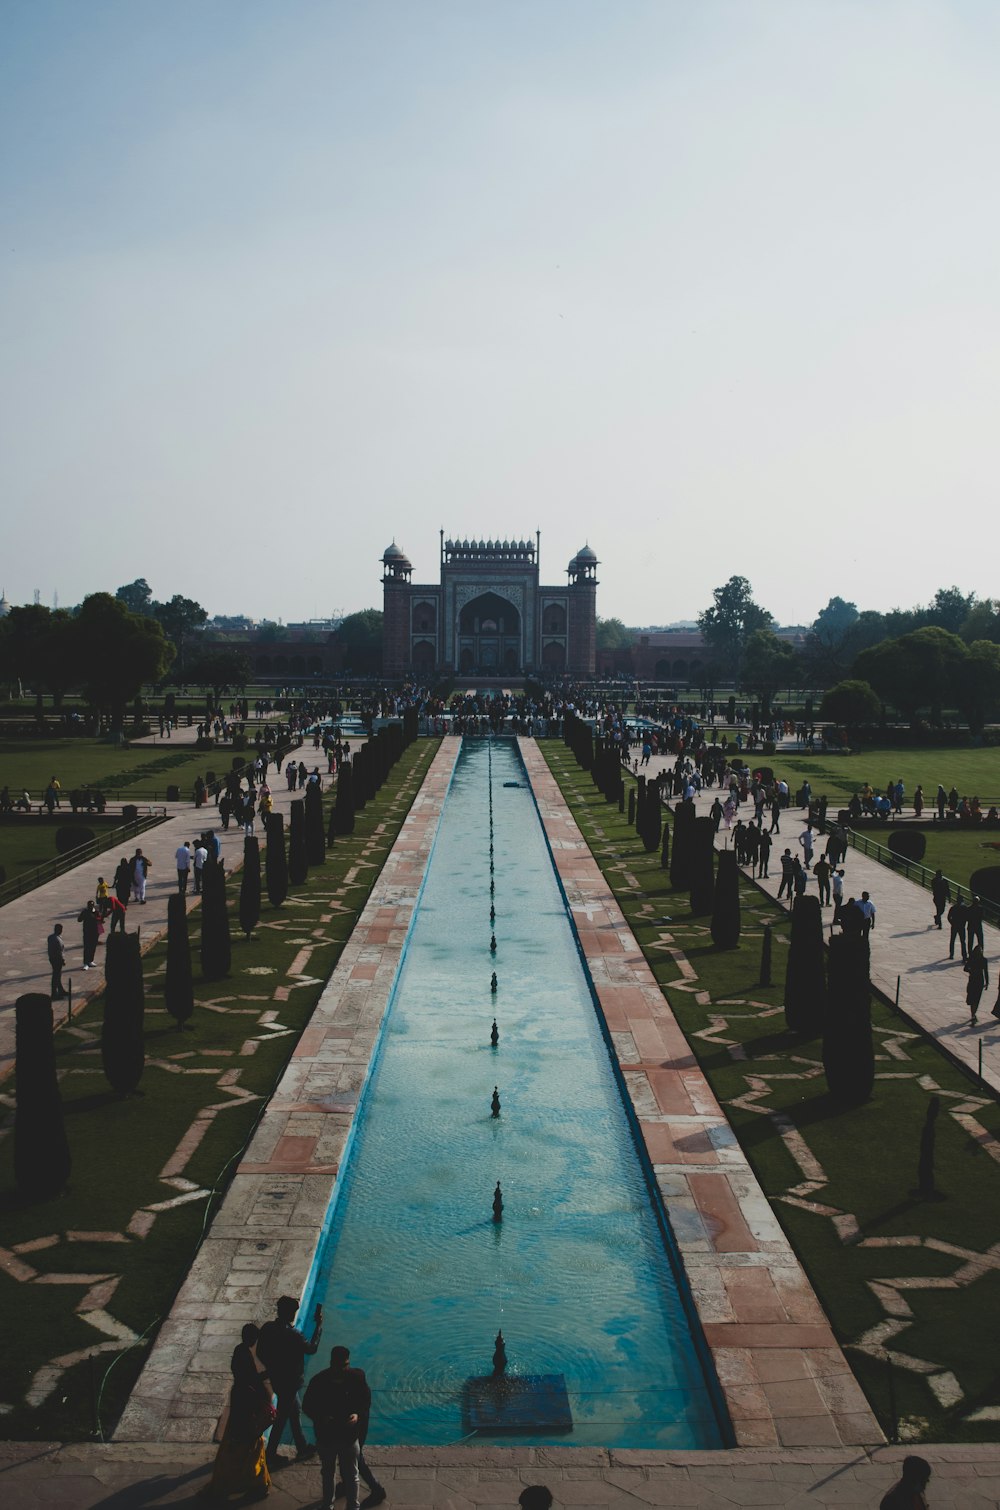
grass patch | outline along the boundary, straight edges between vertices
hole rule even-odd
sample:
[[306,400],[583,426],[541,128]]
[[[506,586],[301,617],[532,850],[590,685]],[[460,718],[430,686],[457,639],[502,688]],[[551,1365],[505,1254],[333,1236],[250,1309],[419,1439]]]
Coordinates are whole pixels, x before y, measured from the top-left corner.
[[41,802],[45,788],[54,773],[63,788],[62,812],[69,812],[68,794],[71,789],[89,787],[101,790],[110,801],[113,793],[121,792],[124,802],[164,800],[167,785],[178,784],[184,797],[189,796],[196,776],[212,768],[218,775],[230,768],[234,754],[227,748],[196,752],[191,745],[170,747],[168,740],[154,746],[114,747],[97,739],[67,738],[39,740],[0,740],[0,786],[7,784],[15,797],[26,787],[36,806]]
[[888,784],[902,778],[905,786],[907,810],[912,807],[912,797],[917,785],[922,784],[926,809],[932,809],[939,782],[949,791],[954,784],[961,795],[978,795],[985,808],[995,801],[1000,805],[1000,763],[995,749],[965,749],[933,746],[915,749],[900,749],[890,745],[869,748],[846,755],[796,753],[787,755],[780,752],[770,760],[777,773],[785,777],[793,791],[799,788],[803,779],[808,777],[815,797],[825,792],[833,804],[843,798],[844,803],[867,782],[884,791]]
[[[87,1359],[68,1367],[47,1399],[33,1409],[22,1402],[42,1365],[108,1340],[75,1310],[96,1276],[118,1276],[118,1284],[104,1305],[113,1318],[140,1335],[166,1315],[217,1203],[203,1196],[157,1215],[147,1236],[115,1242],[70,1239],[68,1233],[125,1232],[134,1214],[178,1193],[158,1176],[200,1109],[233,1098],[217,1115],[181,1175],[204,1191],[223,1188],[310,1015],[364,904],[437,748],[437,741],[420,740],[404,752],[378,797],[357,815],[356,834],[342,839],[279,910],[264,902],[258,934],[249,942],[238,932],[238,881],[229,882],[233,948],[232,974],[227,981],[197,984],[192,1031],[178,1032],[162,1004],[165,941],[145,955],[147,1065],[138,1096],[120,1099],[111,1093],[101,1071],[99,1040],[101,1005],[91,1003],[56,1040],[62,1092],[73,1161],[70,1189],[55,1199],[23,1206],[14,1192],[11,1136],[0,1142],[0,1221],[6,1250],[49,1237],[56,1241],[19,1255],[41,1275],[90,1275],[73,1283],[18,1283],[5,1268],[0,1291],[0,1346],[6,1365],[0,1401],[14,1408],[0,1416],[0,1433],[15,1439],[74,1440],[90,1435],[93,1404]],[[109,1435],[146,1356],[145,1346],[124,1355],[107,1378],[100,1418]],[[312,950],[304,971],[313,981],[293,988],[286,1003],[274,1000],[274,987],[287,983],[290,964],[305,946]],[[200,908],[188,915],[196,970]],[[109,1352],[94,1359],[98,1383],[115,1354]]]
[[[740,948],[722,953],[711,944],[707,919],[692,919],[686,893],[674,893],[657,854],[647,855],[623,816],[604,799],[564,746],[546,741],[542,750],[669,1003],[795,1249],[885,1430],[890,1427],[887,1365],[853,1346],[888,1316],[871,1283],[903,1277],[950,1282],[948,1286],[897,1290],[911,1313],[889,1345],[895,1354],[955,1375],[963,1398],[945,1405],[928,1385],[927,1375],[896,1364],[894,1374],[898,1410],[908,1439],[997,1441],[998,1424],[968,1419],[975,1407],[1000,1404],[1000,1374],[992,1322],[1000,1291],[993,1252],[1000,1199],[1000,1153],[1000,1107],[887,1005],[872,1003],[878,1074],[873,1100],[861,1108],[843,1110],[826,1094],[819,1039],[799,1040],[785,1029],[782,996],[788,932],[788,916],[745,878],[741,879],[743,933]],[[943,1098],[937,1138],[936,1181],[947,1199],[927,1204],[914,1197],[921,1130],[932,1093]],[[822,1169],[823,1185],[795,1197],[808,1205],[790,1205],[786,1198],[806,1177],[770,1112],[788,1120]],[[684,951],[710,1001],[699,1005],[691,992],[670,989],[681,977],[664,944],[667,937]],[[773,925],[773,987],[758,985],[763,923]],[[854,1216],[859,1232],[845,1241],[830,1213]],[[873,1239],[913,1239],[904,1245],[868,1246]],[[927,1242],[953,1245],[971,1256],[943,1251]]]

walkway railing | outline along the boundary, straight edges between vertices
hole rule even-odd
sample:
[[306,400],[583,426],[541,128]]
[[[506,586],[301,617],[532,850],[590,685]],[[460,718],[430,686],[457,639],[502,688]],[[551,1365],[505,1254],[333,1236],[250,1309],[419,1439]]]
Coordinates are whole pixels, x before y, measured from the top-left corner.
[[126,825],[105,831],[93,840],[0,885],[0,908],[33,890],[86,863],[110,848],[116,848],[145,831],[162,823],[167,817],[166,809],[155,813],[151,812]]
[[[920,863],[898,854],[876,841],[869,838],[867,834],[847,827],[845,831],[849,843],[870,858],[904,875],[925,889],[930,890],[936,872]],[[995,924],[1000,924],[1000,906],[986,898],[980,898],[985,918]],[[959,883],[951,878],[945,877],[954,902],[963,891],[970,899],[973,894],[969,883]],[[827,832],[837,824],[828,818],[825,827]]]

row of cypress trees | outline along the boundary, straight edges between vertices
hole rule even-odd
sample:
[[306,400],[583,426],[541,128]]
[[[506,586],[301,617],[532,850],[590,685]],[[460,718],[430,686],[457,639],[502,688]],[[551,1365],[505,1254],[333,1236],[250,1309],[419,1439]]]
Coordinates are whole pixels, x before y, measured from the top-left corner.
[[[51,999],[42,993],[27,993],[16,1001],[14,1164],[17,1187],[26,1198],[46,1198],[65,1188],[72,1169],[58,1082]],[[145,997],[140,938],[137,934],[112,933],[106,940],[106,979],[101,1043],[102,1069],[113,1090],[121,1096],[136,1091],[145,1067],[144,1032]],[[318,784],[306,785],[304,799],[292,802],[289,847],[286,857],[282,814],[268,817],[265,875],[269,903],[278,908],[286,900],[289,885],[303,885],[310,866],[323,864],[336,832],[353,832],[352,766],[342,765],[337,788],[337,809],[344,794],[352,803],[350,829],[335,827],[336,809],[325,832],[322,793]],[[203,980],[220,980],[230,973],[232,949],[224,867],[210,859],[202,872],[200,965]],[[164,991],[166,1007],[181,1029],[194,1012],[194,986],[186,896],[175,893],[168,900],[167,952]],[[354,790],[363,794],[361,805],[374,795],[405,748],[417,738],[417,710],[413,707],[399,724],[388,725],[359,751],[363,776]],[[239,926],[248,939],[259,922],[262,890],[259,840],[246,837],[239,901]]]

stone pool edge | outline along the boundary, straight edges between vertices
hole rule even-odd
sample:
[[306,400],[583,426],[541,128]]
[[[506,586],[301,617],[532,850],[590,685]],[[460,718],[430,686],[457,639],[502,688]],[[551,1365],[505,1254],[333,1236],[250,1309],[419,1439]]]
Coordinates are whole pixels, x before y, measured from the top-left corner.
[[536,741],[521,736],[518,745],[591,982],[672,1230],[689,1289],[726,1403],[738,1447],[777,1448],[876,1446],[885,1439],[807,1278],[689,1046]]
[[378,1047],[383,1020],[402,959],[462,740],[443,740],[431,763],[364,908],[260,1120],[256,1132],[160,1331],[114,1433],[114,1442],[211,1442],[229,1397],[231,1352],[244,1323],[267,1320],[281,1294],[303,1295],[325,1229],[339,1171],[347,1156],[357,1108]]

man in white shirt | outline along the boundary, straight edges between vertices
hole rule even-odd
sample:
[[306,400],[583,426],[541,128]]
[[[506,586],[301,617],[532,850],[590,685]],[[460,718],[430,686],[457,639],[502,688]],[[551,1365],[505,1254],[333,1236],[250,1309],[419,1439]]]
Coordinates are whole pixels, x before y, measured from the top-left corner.
[[861,899],[855,904],[860,911],[864,920],[863,932],[866,937],[874,929],[876,909],[868,891],[863,891]]
[[141,848],[137,848],[130,865],[133,899],[145,906],[146,898],[146,884],[149,867],[149,862],[142,852]]
[[203,868],[208,858],[208,852],[203,840],[199,839],[193,855],[194,877],[194,889],[196,896],[202,892],[202,876]]
[[177,848],[175,858],[178,880],[178,888],[181,895],[186,895],[189,877],[192,860],[192,851],[189,843],[186,842]]

